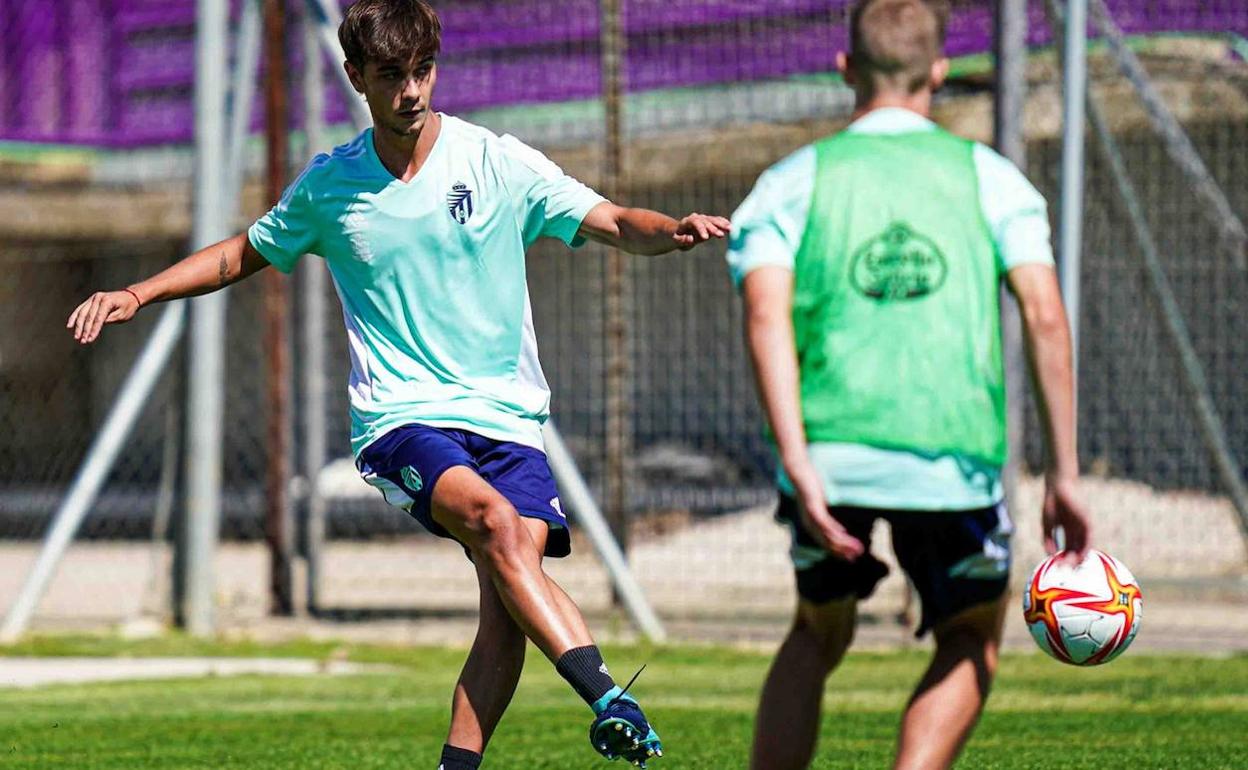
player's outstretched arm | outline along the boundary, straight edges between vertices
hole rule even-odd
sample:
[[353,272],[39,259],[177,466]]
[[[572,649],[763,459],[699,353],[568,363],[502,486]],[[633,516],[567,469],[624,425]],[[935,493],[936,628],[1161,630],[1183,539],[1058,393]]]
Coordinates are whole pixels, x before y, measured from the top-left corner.
[[729,220],[723,217],[694,213],[678,221],[664,214],[647,209],[627,208],[605,201],[593,208],[582,222],[579,233],[583,237],[619,248],[630,253],[644,255],[659,255],[678,249],[687,250],[712,239],[726,237],[731,227]]
[[79,343],[88,344],[97,339],[104,325],[125,322],[133,318],[140,308],[151,303],[205,294],[223,288],[251,275],[270,264],[253,247],[244,233],[194,253],[154,276],[120,291],[97,292],[78,306],[70,315],[66,325]]
[[1074,383],[1070,329],[1061,297],[1056,271],[1048,264],[1024,264],[1009,271],[1008,278],[1010,287],[1020,303],[1026,341],[1048,448],[1048,465],[1043,521],[1046,550],[1056,552],[1055,528],[1061,526],[1064,532],[1066,549],[1080,560],[1090,545],[1091,530],[1088,516],[1077,492],[1078,468]]
[[761,402],[775,438],[783,467],[793,484],[807,530],[838,557],[852,561],[864,552],[863,544],[849,533],[828,511],[822,480],[809,457],[801,412],[799,389],[799,373],[792,317],[793,272],[787,268],[772,266],[758,267],[745,276],[743,287],[747,345],[753,365]]

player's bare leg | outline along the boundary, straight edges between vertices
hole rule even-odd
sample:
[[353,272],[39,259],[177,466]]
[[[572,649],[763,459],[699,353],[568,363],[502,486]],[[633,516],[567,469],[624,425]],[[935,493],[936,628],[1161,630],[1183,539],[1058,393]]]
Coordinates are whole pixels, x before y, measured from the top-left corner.
[[[432,498],[433,518],[470,549],[475,563],[489,575],[499,601],[520,630],[535,643],[591,707],[596,716],[591,729],[591,743],[600,753],[642,763],[651,756],[661,755],[661,742],[635,701],[613,682],[576,605],[545,573],[541,566],[542,550],[512,504],[470,468],[459,466],[446,471],[436,483]],[[459,741],[459,729],[465,731],[464,739],[473,740],[474,731],[483,746],[488,734],[482,729],[481,712],[474,710],[453,728]],[[456,699],[461,708],[472,705],[467,692],[462,703]]]
[[757,717],[751,764],[753,770],[800,770],[809,766],[817,739],[825,681],[842,659],[853,638],[856,622],[856,599],[852,597],[818,605],[800,600],[794,623],[773,663],[764,687]]
[[542,555],[520,516],[510,502],[471,469],[461,466],[446,471],[438,481],[433,494],[433,518],[469,548],[476,564],[487,570],[510,617],[552,662],[571,649],[594,644],[573,604],[575,620],[566,618],[568,609],[557,595],[541,565]]
[[508,612],[499,595],[488,570],[479,564],[477,570],[480,593],[479,623],[477,633],[455,689],[447,744],[484,754],[485,748],[511,700],[522,672],[527,642],[523,632]]
[[973,607],[934,629],[936,648],[932,662],[919,683],[903,717],[895,766],[899,770],[926,770],[949,767],[957,756],[982,712],[997,667],[999,646],[1006,602],[1004,597],[998,601]]
[[[563,620],[571,629],[574,637],[588,639],[593,638],[578,607],[569,595],[551,578],[547,576],[548,587],[560,609]],[[526,524],[537,520],[525,519]]]

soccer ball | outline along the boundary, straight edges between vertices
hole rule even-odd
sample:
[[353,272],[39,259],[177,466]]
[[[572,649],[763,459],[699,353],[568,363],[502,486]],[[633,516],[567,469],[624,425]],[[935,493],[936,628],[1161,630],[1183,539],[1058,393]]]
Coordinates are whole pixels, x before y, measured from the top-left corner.
[[1090,549],[1081,563],[1072,567],[1059,560],[1060,554],[1047,558],[1036,567],[1023,594],[1024,618],[1032,636],[1040,648],[1059,661],[1073,665],[1088,666],[1106,663],[1125,651],[1137,634],[1142,617],[1142,594],[1137,581],[1125,565],[1105,553]]

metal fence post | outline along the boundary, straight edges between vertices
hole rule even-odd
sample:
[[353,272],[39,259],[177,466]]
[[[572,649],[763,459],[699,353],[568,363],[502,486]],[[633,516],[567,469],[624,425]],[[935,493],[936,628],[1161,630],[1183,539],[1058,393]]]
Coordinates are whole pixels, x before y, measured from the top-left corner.
[[1063,64],[1064,82],[1064,109],[1059,252],[1062,294],[1071,325],[1073,362],[1077,396],[1078,388],[1080,336],[1080,282],[1083,227],[1085,107],[1087,91],[1087,0],[1070,0],[1066,3]]
[[[241,193],[246,164],[246,152],[261,45],[261,23],[260,0],[244,0],[238,25],[234,69],[231,80],[230,99],[231,106],[227,163],[231,177],[227,181],[225,189]],[[236,205],[232,214],[238,214]]]
[[[267,417],[267,453],[265,493],[265,534],[270,556],[269,583],[269,608],[272,615],[293,615],[293,519],[288,491],[292,466],[290,455],[292,440],[290,361],[288,326],[289,299],[285,276],[271,270],[263,274],[264,301],[263,306]],[[264,0],[265,51],[266,201],[270,206],[278,202],[286,185],[289,162],[289,123],[287,91],[287,36],[286,12],[283,0]]]
[[[996,93],[994,104],[994,142],[997,150],[1025,172],[1027,161],[1024,128],[1024,111],[1027,94],[1027,0],[1001,0],[995,4],[994,39]],[[1012,503],[1016,500],[1020,471],[1025,460],[1025,420],[1026,368],[1019,308],[1012,294],[1003,286],[1001,293],[1002,339],[1007,391],[1007,436],[1008,456],[1003,482],[1006,499]]]
[[[303,303],[302,371],[303,394],[303,472],[305,479],[303,548],[307,566],[306,583],[307,612],[315,614],[320,608],[321,563],[326,527],[326,506],[318,484],[318,478],[327,458],[326,413],[326,311],[326,267],[320,259],[303,259],[301,265]],[[317,22],[311,11],[305,10],[302,27],[304,56],[303,91],[305,118],[306,156],[325,150],[324,105],[324,56],[319,44]]]
[[[619,248],[610,248],[607,257],[606,294],[605,298],[607,363],[605,388],[606,400],[606,460],[605,507],[616,539],[625,554],[628,549],[628,530],[626,488],[626,467],[630,450],[629,368],[628,351],[629,266],[626,255]],[[601,82],[605,124],[602,191],[608,199],[615,200],[620,196],[623,151],[621,133],[622,64],[625,43],[622,25],[620,0],[601,0]]]
[[[221,510],[224,379],[224,336],[226,296],[219,292],[191,299],[190,363],[186,471],[186,526],[181,528],[185,554],[179,566],[184,570],[185,595],[180,618],[192,635],[203,636],[214,633],[214,559],[218,541]],[[225,205],[225,120],[228,4],[223,0],[199,0],[197,7],[195,59],[195,136],[196,148],[193,246],[201,249],[229,235]]]

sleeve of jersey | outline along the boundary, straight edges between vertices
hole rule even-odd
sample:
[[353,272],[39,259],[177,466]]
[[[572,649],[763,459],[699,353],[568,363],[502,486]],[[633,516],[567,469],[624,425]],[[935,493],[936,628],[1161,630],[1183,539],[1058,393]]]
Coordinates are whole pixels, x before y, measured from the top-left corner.
[[813,192],[816,161],[814,149],[807,147],[785,159],[762,174],[750,194],[732,216],[732,228],[727,258],[731,279],[738,290],[749,272],[765,266],[777,266],[792,269],[804,235]]
[[585,242],[577,234],[584,219],[592,209],[607,199],[569,175],[540,152],[509,135],[500,138],[509,189],[524,193],[521,202],[525,245],[529,244],[541,237],[557,238],[575,249]]
[[1013,163],[986,146],[976,145],[974,155],[980,190],[980,204],[997,249],[1000,261],[999,269],[1004,273],[1024,264],[1055,265],[1051,239],[1051,231],[1045,199]]
[[310,189],[309,172],[319,162],[319,157],[286,189],[280,201],[248,229],[248,238],[252,245],[266,260],[283,273],[290,273],[304,253],[314,252],[317,240],[317,227]]

